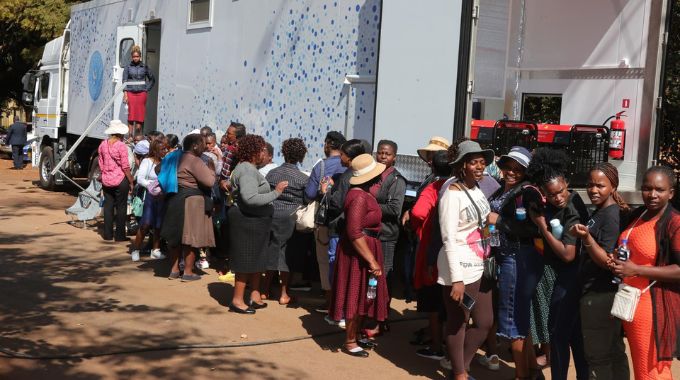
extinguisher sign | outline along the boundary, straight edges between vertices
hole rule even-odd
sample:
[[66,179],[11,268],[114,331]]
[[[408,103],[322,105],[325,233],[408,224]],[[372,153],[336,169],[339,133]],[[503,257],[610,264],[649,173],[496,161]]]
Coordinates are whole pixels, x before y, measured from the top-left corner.
[[623,99],[622,102],[622,108],[626,108],[626,109],[630,107],[630,99]]

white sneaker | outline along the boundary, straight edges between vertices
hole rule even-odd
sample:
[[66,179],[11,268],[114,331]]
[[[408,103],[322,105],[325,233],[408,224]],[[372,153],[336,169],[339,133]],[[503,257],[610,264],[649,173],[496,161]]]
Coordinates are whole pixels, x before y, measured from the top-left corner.
[[194,265],[199,269],[209,269],[209,263],[207,259],[203,258],[202,258]]
[[133,250],[131,253],[131,258],[133,262],[136,262],[140,260],[140,254],[139,250]]
[[153,249],[150,254],[150,258],[153,259],[161,260],[166,258],[166,255],[163,254],[160,249]]
[[498,356],[494,354],[489,357],[485,355],[480,356],[478,359],[479,364],[493,371],[498,371],[500,368],[500,360]]
[[452,368],[450,360],[446,357],[442,359],[439,361],[441,367],[448,370],[451,370]]

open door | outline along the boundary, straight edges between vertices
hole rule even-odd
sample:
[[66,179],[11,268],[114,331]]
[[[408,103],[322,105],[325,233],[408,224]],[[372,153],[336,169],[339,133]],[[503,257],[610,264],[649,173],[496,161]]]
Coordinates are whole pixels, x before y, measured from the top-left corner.
[[[454,121],[456,117],[456,102],[465,101],[457,96],[459,86],[467,87],[465,83],[459,83],[459,69],[468,70],[459,64],[459,56],[465,48],[464,38],[470,38],[461,33],[466,1],[432,0],[427,2],[427,6],[413,6],[414,2],[410,0],[383,1],[379,49],[374,137],[374,143],[384,137],[398,141],[400,153],[414,154],[431,136],[440,136],[450,139],[454,136]],[[414,138],[413,133],[417,130],[419,138]]]
[[[144,50],[143,37],[144,25],[126,25],[124,26],[119,26],[117,30],[116,49],[116,57],[115,64],[113,68],[113,92],[122,83],[124,67],[130,63],[131,59],[130,57],[133,46],[138,45]],[[119,93],[115,98],[113,105],[113,119],[118,119],[127,124],[128,115],[123,103],[123,94]]]

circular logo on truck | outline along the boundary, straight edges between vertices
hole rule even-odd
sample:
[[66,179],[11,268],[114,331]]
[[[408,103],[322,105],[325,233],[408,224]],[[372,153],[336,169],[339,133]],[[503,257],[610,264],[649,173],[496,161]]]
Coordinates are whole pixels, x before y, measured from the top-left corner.
[[89,93],[92,100],[95,101],[99,98],[102,89],[104,72],[103,61],[101,55],[99,51],[96,51],[91,55],[90,60],[88,74],[88,81]]

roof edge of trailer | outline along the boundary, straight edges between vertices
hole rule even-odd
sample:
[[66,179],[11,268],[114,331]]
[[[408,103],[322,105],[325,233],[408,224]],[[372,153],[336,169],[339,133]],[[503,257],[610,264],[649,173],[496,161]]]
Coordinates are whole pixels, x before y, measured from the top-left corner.
[[117,3],[123,2],[126,0],[94,0],[83,3],[74,5],[70,9],[73,12],[85,10],[100,7],[106,6]]

